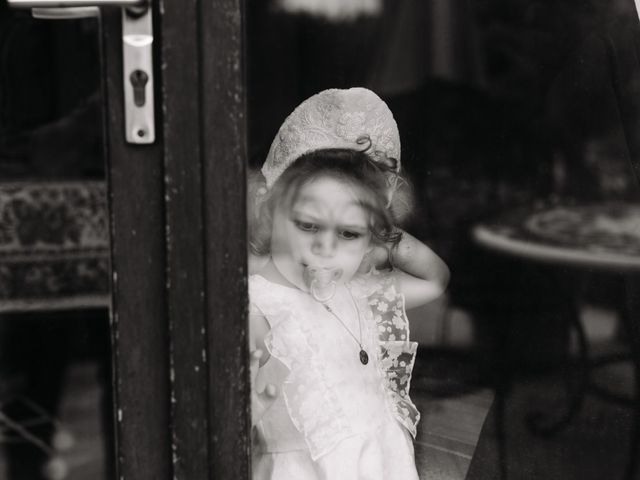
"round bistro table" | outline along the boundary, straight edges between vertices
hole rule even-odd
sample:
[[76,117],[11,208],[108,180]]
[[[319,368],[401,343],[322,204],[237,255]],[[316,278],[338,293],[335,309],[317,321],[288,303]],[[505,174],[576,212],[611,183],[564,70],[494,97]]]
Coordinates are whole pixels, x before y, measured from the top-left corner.
[[[539,413],[528,419],[531,428],[537,433],[551,435],[569,423],[582,406],[582,401],[587,391],[593,391],[612,400],[631,405],[634,410],[634,421],[631,427],[630,450],[624,478],[632,480],[637,474],[640,439],[640,326],[638,322],[640,314],[640,204],[618,202],[614,203],[573,204],[555,204],[526,209],[517,209],[476,225],[472,231],[473,239],[477,245],[496,254],[508,256],[518,260],[537,263],[560,268],[564,272],[604,272],[620,276],[624,281],[624,306],[621,317],[629,349],[629,355],[591,361],[588,354],[588,345],[580,319],[575,296],[571,299],[573,315],[569,322],[578,335],[580,375],[578,388],[574,389],[567,412],[557,421],[545,422]],[[632,361],[635,380],[634,392],[631,398],[621,398],[592,383],[590,377],[590,367],[621,360]],[[505,388],[496,388],[496,398],[498,405],[498,430],[504,432],[503,416]],[[504,465],[504,442],[501,443],[501,461]]]

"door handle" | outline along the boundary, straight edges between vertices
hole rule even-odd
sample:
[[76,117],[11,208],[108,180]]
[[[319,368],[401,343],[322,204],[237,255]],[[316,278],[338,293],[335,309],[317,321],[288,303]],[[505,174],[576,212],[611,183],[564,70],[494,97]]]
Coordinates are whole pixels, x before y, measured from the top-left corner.
[[125,114],[125,134],[127,142],[134,144],[152,144],[155,140],[154,83],[152,53],[153,39],[152,16],[151,5],[147,4],[146,8],[138,7],[134,10],[130,8],[122,8],[123,73]]
[[99,7],[49,7],[43,8],[37,7],[33,7],[31,11],[33,18],[48,20],[69,19],[75,19],[97,17],[101,16]]
[[145,0],[7,0],[8,5],[15,8],[59,8],[82,7],[96,7],[107,6],[130,7],[135,7],[144,6],[149,3]]
[[42,19],[61,19],[94,17],[99,16],[101,6],[121,7],[122,11],[123,84],[124,88],[125,134],[126,142],[134,144],[152,144],[155,140],[154,84],[152,54],[153,39],[152,8],[149,0],[7,0],[9,6],[15,8],[31,8],[34,17]]

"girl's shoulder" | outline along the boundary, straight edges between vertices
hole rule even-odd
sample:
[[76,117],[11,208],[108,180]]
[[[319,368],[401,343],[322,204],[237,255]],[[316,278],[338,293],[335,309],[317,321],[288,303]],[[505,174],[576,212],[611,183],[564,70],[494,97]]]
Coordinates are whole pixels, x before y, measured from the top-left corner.
[[369,297],[377,293],[384,293],[391,290],[395,293],[396,278],[391,270],[379,270],[373,267],[367,272],[359,272],[353,277],[349,283],[353,294],[361,298],[364,297]]
[[248,292],[250,305],[258,305],[268,300],[277,298],[279,291],[279,287],[259,274],[253,274],[248,277]]
[[250,301],[254,295],[256,297],[264,294],[269,296],[278,297],[289,297],[298,295],[302,292],[297,288],[286,286],[268,279],[259,273],[248,275],[248,286]]
[[261,314],[268,317],[274,316],[282,312],[293,312],[298,306],[303,304],[307,295],[303,292],[295,288],[285,286],[267,279],[259,274],[255,274],[248,277],[248,288],[250,307],[250,314]]

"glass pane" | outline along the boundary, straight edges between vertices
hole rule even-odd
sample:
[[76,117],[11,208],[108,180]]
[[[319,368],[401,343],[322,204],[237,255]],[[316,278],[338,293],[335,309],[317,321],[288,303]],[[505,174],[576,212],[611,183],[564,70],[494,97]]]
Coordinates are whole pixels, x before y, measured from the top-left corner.
[[[264,313],[260,292],[266,284],[272,297],[281,292],[291,310],[295,295],[311,295],[312,274],[301,274],[310,261],[296,240],[330,233],[345,209],[335,209],[331,217],[291,214],[274,227],[278,203],[270,203],[275,191],[258,172],[266,160],[285,157],[302,143],[287,143],[294,130],[278,131],[289,114],[308,97],[329,88],[365,87],[376,93],[389,107],[398,125],[404,178],[414,187],[410,215],[396,224],[444,260],[451,274],[445,293],[407,312],[413,341],[419,342],[411,383],[411,398],[422,415],[413,444],[420,477],[475,478],[498,478],[501,470],[514,478],[584,478],[621,477],[626,468],[635,468],[630,453],[633,410],[593,394],[588,382],[628,399],[633,393],[632,346],[640,346],[631,319],[637,316],[635,272],[640,264],[638,161],[640,154],[640,36],[640,22],[633,1],[417,0],[349,0],[343,1],[259,0],[247,2],[249,141],[249,221],[252,245],[250,290],[254,347],[264,349],[256,390],[273,380],[276,401],[267,421],[257,425],[258,469],[255,478],[278,467],[266,453],[285,444],[310,456],[312,435],[292,408],[284,382],[287,377],[303,384],[312,373],[267,363],[273,336],[260,343],[279,316]],[[318,106],[339,114],[295,119],[290,123],[312,148],[337,147],[362,151],[353,138],[341,143],[358,122],[358,112],[344,110],[338,99]],[[294,315],[320,344],[313,357],[350,413],[369,406],[347,402],[340,379],[348,378],[348,365],[337,379],[334,363],[340,354],[322,351],[322,334],[315,331],[313,307]],[[333,331],[336,346],[362,343],[353,312],[338,305],[333,313],[318,313],[326,323],[342,321]],[[397,269],[438,282],[447,272],[432,256],[425,267],[400,263]],[[337,440],[315,462],[323,469],[344,443],[334,424],[327,433]],[[299,468],[310,468],[314,461],[295,453],[277,457]],[[288,275],[274,260],[276,253],[293,258]],[[273,425],[299,426],[281,438]],[[319,204],[337,200],[333,190],[327,189]],[[369,438],[375,421],[357,431]],[[384,367],[381,349],[371,359]],[[286,197],[295,212],[298,196]],[[277,177],[280,172],[267,165],[267,173]],[[503,432],[508,440],[505,448],[498,441]],[[606,361],[613,354],[625,361]],[[592,361],[604,366],[590,371]]]
[[10,479],[79,478],[110,479],[112,458],[109,310],[109,245],[106,199],[99,37],[99,24],[96,18],[51,21],[34,19],[28,10],[16,11],[0,5],[0,447],[0,477]]

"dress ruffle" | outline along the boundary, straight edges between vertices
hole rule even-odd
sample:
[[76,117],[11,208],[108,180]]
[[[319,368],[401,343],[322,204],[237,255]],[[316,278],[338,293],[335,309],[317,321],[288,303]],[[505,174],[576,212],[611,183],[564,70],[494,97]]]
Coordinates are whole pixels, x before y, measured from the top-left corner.
[[328,452],[342,440],[354,434],[348,423],[337,398],[324,373],[312,336],[304,322],[296,321],[286,299],[278,298],[278,294],[271,289],[267,283],[259,280],[265,288],[257,288],[254,281],[251,293],[252,303],[269,321],[271,329],[265,338],[265,345],[270,354],[285,365],[290,372],[284,383],[282,392],[289,415],[294,425],[303,435],[311,456],[314,461]]
[[372,315],[377,329],[378,345],[378,365],[385,380],[385,386],[390,407],[396,418],[415,438],[420,417],[419,412],[409,397],[410,382],[418,344],[409,340],[409,324],[404,305],[404,296],[396,291],[394,277],[385,272],[372,269],[369,273],[359,276],[352,280],[353,292],[358,294],[361,300],[365,300],[369,307],[366,311]]
[[348,423],[345,421],[346,415],[341,409],[333,389],[328,383],[312,342],[312,336],[303,330],[300,322],[287,318],[273,327],[265,339],[265,344],[270,353],[287,367],[290,372],[283,386],[283,395],[291,420],[299,431],[303,434],[312,459],[316,460],[329,451],[342,440],[354,434]]

